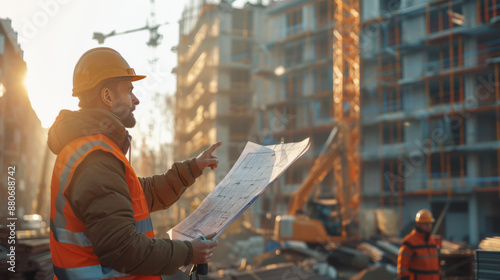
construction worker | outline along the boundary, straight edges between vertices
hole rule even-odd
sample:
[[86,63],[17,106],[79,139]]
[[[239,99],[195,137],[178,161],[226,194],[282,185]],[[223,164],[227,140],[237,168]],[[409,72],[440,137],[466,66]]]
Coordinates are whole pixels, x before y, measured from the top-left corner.
[[440,280],[439,269],[439,264],[437,246],[436,242],[431,234],[434,219],[430,211],[426,209],[422,209],[417,213],[415,218],[416,226],[414,230],[404,238],[399,252],[397,265],[398,273],[399,280]]
[[58,156],[54,166],[51,188],[50,246],[56,279],[161,279],[159,275],[176,273],[179,267],[194,264],[208,263],[218,242],[210,240],[216,233],[203,233],[208,240],[195,239],[190,241],[155,239],[149,212],[165,209],[171,206],[207,167],[217,168],[218,158],[212,154],[222,143],[215,143],[195,158],[174,164],[166,173],[150,177],[138,178],[125,154],[130,151],[130,137],[126,129],[134,126],[136,121],[133,113],[139,101],[133,92],[132,82],[146,77],[136,74],[123,57],[115,50],[101,47],[90,50],[83,54],[75,66],[73,78],[73,96],[78,97],[81,109],[77,111],[62,110],[48,132],[48,146]]

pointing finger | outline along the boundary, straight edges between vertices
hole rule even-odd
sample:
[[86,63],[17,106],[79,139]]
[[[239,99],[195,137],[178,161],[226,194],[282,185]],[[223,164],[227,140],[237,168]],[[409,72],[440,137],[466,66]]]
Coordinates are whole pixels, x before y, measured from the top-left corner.
[[218,147],[222,145],[222,142],[218,142],[216,143],[211,145],[207,150],[208,153],[210,154],[215,151]]

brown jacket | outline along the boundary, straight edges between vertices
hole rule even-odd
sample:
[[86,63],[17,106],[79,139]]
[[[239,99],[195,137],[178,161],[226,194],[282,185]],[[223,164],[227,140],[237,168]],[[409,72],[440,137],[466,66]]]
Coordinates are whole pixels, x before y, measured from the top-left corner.
[[[98,256],[102,264],[123,272],[140,275],[162,275],[175,273],[180,266],[189,264],[193,254],[190,242],[174,240],[151,238],[135,232],[134,227],[135,222],[131,200],[126,181],[123,164],[111,154],[103,151],[95,151],[88,155],[78,167],[66,192],[65,197],[76,215],[86,224],[88,238],[90,239],[94,253]],[[66,144],[76,138],[87,135],[103,134],[120,146],[125,155],[130,145],[130,139],[125,128],[114,114],[100,109],[83,109],[79,111],[62,110],[49,131],[48,144],[52,152],[58,154]],[[173,164],[172,168],[163,174],[150,177],[139,178],[151,212],[167,208],[177,201],[186,189],[202,174],[196,165],[195,160],[190,160]]]

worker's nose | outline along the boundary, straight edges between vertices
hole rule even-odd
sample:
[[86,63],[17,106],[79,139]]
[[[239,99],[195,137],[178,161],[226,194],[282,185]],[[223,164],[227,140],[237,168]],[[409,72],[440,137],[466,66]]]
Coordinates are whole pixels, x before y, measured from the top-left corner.
[[135,96],[136,95],[132,93],[132,101],[135,106],[136,106],[140,103],[139,99]]

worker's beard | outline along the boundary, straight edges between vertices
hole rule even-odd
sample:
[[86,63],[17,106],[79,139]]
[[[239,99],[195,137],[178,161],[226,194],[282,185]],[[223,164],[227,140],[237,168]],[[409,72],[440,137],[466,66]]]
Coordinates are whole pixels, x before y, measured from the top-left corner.
[[135,110],[135,106],[129,107],[119,101],[114,104],[111,108],[112,113],[113,113],[119,117],[122,123],[125,127],[130,128],[134,127],[136,123],[136,120],[132,112],[133,111]]

